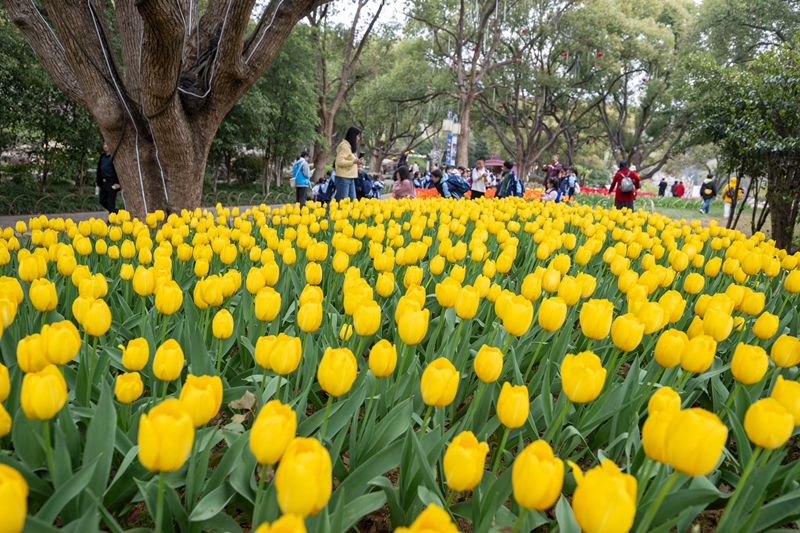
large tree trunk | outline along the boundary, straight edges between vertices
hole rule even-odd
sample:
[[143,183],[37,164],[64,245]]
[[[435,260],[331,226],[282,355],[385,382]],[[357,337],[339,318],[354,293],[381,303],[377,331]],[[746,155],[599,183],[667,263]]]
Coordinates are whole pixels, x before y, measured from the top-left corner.
[[456,165],[465,167],[465,168],[469,166],[469,151],[470,127],[471,100],[466,103],[462,109],[460,120],[461,129],[458,137],[458,141],[456,155]]
[[[119,0],[107,8],[116,10],[116,24],[109,24],[105,16],[106,4],[95,0],[82,3],[71,0],[42,0],[48,16],[44,17],[30,0],[2,0],[13,22],[21,30],[57,87],[92,114],[105,140],[114,153],[114,164],[125,194],[126,207],[134,216],[143,218],[146,212],[161,209],[171,213],[200,206],[206,158],[215,132],[226,114],[265,71],[298,20],[328,0],[286,0],[268,5],[248,39],[246,34],[256,0],[211,0],[201,18],[197,12],[197,2],[182,0]],[[121,44],[121,54],[116,54],[112,42]]]
[[798,183],[798,166],[796,162],[772,161],[768,157],[767,162],[768,179],[767,200],[770,207],[771,227],[771,236],[776,242],[776,247],[786,249],[791,252],[793,247],[794,229],[798,219],[798,211],[800,207],[800,183]]

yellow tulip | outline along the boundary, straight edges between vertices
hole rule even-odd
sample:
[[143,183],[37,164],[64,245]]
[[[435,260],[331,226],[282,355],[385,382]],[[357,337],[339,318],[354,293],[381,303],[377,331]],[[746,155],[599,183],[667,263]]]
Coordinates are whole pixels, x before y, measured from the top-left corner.
[[718,342],[725,340],[730,334],[733,328],[733,319],[730,315],[716,309],[708,309],[703,319],[703,329],[705,334],[711,336]]
[[27,373],[23,379],[20,395],[20,404],[27,418],[34,420],[48,420],[54,417],[61,409],[67,401],[68,392],[66,383],[61,373],[55,365],[47,365],[41,371]]
[[138,399],[143,394],[144,386],[140,374],[136,372],[118,374],[115,381],[115,396],[120,403],[125,404],[131,403]]
[[[552,332],[558,330],[563,324],[566,318],[567,310],[567,303],[560,297],[553,297],[542,300],[538,313],[538,323],[544,330]],[[512,310],[509,314],[513,317],[516,312]]]
[[291,441],[296,437],[297,421],[296,414],[289,405],[283,404],[278,400],[273,400],[268,402],[262,407],[253,423],[250,433],[249,442],[250,449],[256,458],[259,464],[275,464],[281,459]]
[[686,300],[682,297],[680,293],[674,290],[670,290],[662,295],[658,302],[660,306],[668,312],[669,316],[668,323],[676,323],[682,317],[685,310]]
[[385,272],[387,273],[382,273],[378,276],[375,289],[378,294],[383,297],[387,297],[393,293],[395,286],[394,275],[390,272]]
[[255,531],[255,533],[307,533],[303,519],[301,516],[293,514],[285,514],[270,525],[266,522],[261,524]]
[[800,382],[786,380],[779,374],[776,382],[770,397],[774,399],[784,407],[793,417],[795,426],[800,425]]
[[753,326],[753,332],[759,339],[766,340],[774,336],[779,326],[779,317],[768,312],[765,312],[759,316]]
[[155,305],[160,314],[171,315],[178,311],[181,307],[183,302],[183,291],[176,281],[171,280],[164,283],[156,290]]
[[317,330],[321,326],[323,315],[323,311],[322,304],[318,302],[309,302],[300,306],[297,315],[297,326],[304,332],[311,333]]
[[681,399],[679,394],[671,388],[665,386],[659,388],[653,395],[648,402],[648,412],[650,416],[657,412],[662,411],[678,411],[681,407]]
[[606,378],[607,372],[603,367],[599,357],[592,352],[586,351],[576,355],[567,354],[561,364],[562,390],[573,403],[587,403],[598,397],[602,390]]
[[728,429],[715,414],[700,408],[690,408],[676,412],[667,429],[665,444],[665,461],[678,471],[690,476],[706,476],[715,468],[727,440]]
[[776,400],[772,398],[763,398],[758,400],[749,407],[744,417],[744,428],[749,438],[754,444],[770,450],[780,448],[791,436],[795,426],[793,415]]
[[558,296],[570,307],[576,304],[580,300],[582,293],[582,286],[573,276],[564,276],[559,283],[558,292]]
[[442,307],[449,308],[454,307],[458,298],[461,288],[461,284],[452,278],[447,276],[441,283],[437,283],[435,287],[435,294],[438,302]]
[[32,304],[39,312],[44,313],[55,309],[58,302],[58,298],[55,284],[46,279],[43,278],[34,280],[31,284],[29,291],[29,297]]
[[416,266],[408,266],[405,272],[404,279],[404,286],[407,288],[414,285],[421,285],[423,277],[423,271],[420,267]]
[[430,504],[414,521],[409,528],[403,527],[395,529],[394,533],[459,533],[458,528],[453,523],[449,513],[434,504]]
[[540,298],[542,289],[541,286],[541,278],[533,273],[526,276],[520,289],[520,294],[533,302]]
[[314,438],[303,438],[299,437],[292,440],[287,447],[281,459],[276,471],[274,482],[276,488],[278,504],[282,512],[296,514],[304,517],[315,514],[326,505],[330,497],[332,489],[332,464],[329,452]]
[[576,521],[585,533],[625,533],[631,529],[636,511],[637,482],[635,477],[621,472],[613,461],[604,458],[601,463],[584,474],[576,464],[570,461],[577,485],[572,500],[572,506]]
[[348,348],[327,348],[319,364],[317,372],[317,378],[322,389],[330,395],[337,397],[347,393],[350,389],[358,374],[358,365],[354,355]]
[[763,377],[767,370],[769,365],[769,360],[765,350],[758,346],[739,343],[736,347],[731,362],[731,371],[735,378],[740,382],[747,385],[756,383]]
[[112,320],[112,316],[109,307],[104,300],[91,300],[87,305],[87,307],[83,313],[81,324],[88,335],[99,337],[103,335],[109,330]]
[[191,416],[195,427],[203,426],[216,416],[222,404],[223,386],[219,376],[195,376],[189,373],[181,389],[179,398],[185,409]]
[[648,417],[643,426],[642,431],[642,440],[645,453],[650,458],[658,462],[663,463],[667,463],[666,450],[666,438],[669,427],[679,410],[666,410],[650,412]]
[[455,304],[455,310],[458,317],[464,320],[473,318],[477,312],[480,299],[478,291],[470,285],[465,285],[459,292]]
[[157,378],[163,381],[172,381],[179,378],[185,362],[184,354],[178,342],[174,339],[168,339],[157,349],[153,361],[153,372]]
[[317,263],[312,262],[307,264],[305,268],[305,274],[306,282],[311,285],[319,285],[322,280],[322,270],[321,266]]
[[119,347],[122,351],[122,363],[125,368],[130,371],[138,371],[144,368],[149,358],[149,345],[146,339],[141,337],[130,340],[127,346],[119,345]]
[[[519,337],[525,334],[528,330],[533,319],[533,307],[531,301],[519,295],[515,295],[508,300],[507,308],[502,317],[503,326],[509,334]],[[560,301],[562,305],[567,306],[558,297],[550,299]]]
[[18,471],[11,467],[4,464],[0,464],[0,512],[2,512],[3,520],[2,529],[3,533],[20,533],[23,529],[25,524],[27,512],[27,500],[29,492],[29,488],[25,479]]
[[686,293],[691,294],[696,294],[700,293],[703,289],[705,284],[705,280],[703,276],[697,273],[689,273],[684,282],[683,288]]
[[680,364],[682,355],[686,346],[689,341],[687,334],[681,331],[673,329],[669,329],[660,335],[656,344],[654,353],[656,361],[664,368],[672,368]]
[[524,385],[514,386],[507,382],[502,385],[500,394],[497,401],[496,407],[498,418],[505,427],[512,429],[520,427],[524,424],[528,417],[530,405],[528,390]]
[[381,322],[381,306],[374,301],[371,300],[367,301],[363,301],[357,308],[353,316],[354,321],[353,325],[359,336],[369,336],[375,334],[379,329]]
[[234,320],[230,312],[225,309],[220,309],[214,316],[212,322],[212,331],[214,336],[218,339],[227,339],[233,334],[234,324]]
[[787,276],[784,281],[784,287],[787,292],[794,294],[800,292],[800,270],[792,270]]
[[371,372],[377,377],[387,377],[393,372],[397,364],[397,351],[395,346],[385,339],[382,339],[371,348],[369,356],[369,367]]
[[179,399],[167,399],[140,417],[138,434],[139,460],[144,467],[151,471],[170,472],[180,469],[188,457],[194,441],[195,431],[192,418]]
[[50,364],[46,357],[46,340],[39,334],[33,334],[27,336],[18,342],[16,350],[18,366],[26,373],[36,372],[40,371]]
[[717,343],[713,338],[707,335],[698,335],[687,342],[681,354],[681,367],[688,372],[699,373],[705,372],[710,367],[713,362],[715,355]]
[[460,375],[451,362],[444,358],[438,358],[431,362],[425,369],[421,377],[421,390],[424,403],[429,406],[444,407],[450,404],[455,397],[460,379]]
[[479,379],[485,383],[490,383],[496,381],[499,377],[502,371],[504,357],[502,352],[499,348],[488,346],[484,344],[478,351],[474,361],[474,366],[475,372]]
[[281,308],[281,295],[276,291],[270,287],[263,287],[255,294],[254,305],[255,315],[258,320],[265,322],[270,322],[276,318]]
[[438,255],[432,259],[429,264],[429,269],[433,275],[439,275],[443,272],[445,265],[445,257]]
[[4,402],[8,397],[10,393],[10,381],[8,368],[0,362],[0,403]]
[[692,339],[696,337],[704,334],[704,330],[703,321],[699,316],[695,316],[686,332],[688,339]]
[[[12,424],[12,418],[2,404],[0,404],[0,438],[4,437],[11,432]],[[2,492],[2,485],[0,485],[0,495]]]
[[96,298],[102,298],[108,293],[108,285],[104,275],[102,274],[95,274],[97,275],[87,277],[81,280],[79,286],[79,294],[86,295]]
[[148,296],[155,291],[156,285],[155,271],[150,268],[146,268],[140,265],[136,269],[133,276],[133,288],[136,293],[141,296]]
[[302,348],[300,338],[289,336],[281,332],[277,336],[263,336],[258,339],[255,349],[255,358],[257,363],[265,369],[271,369],[277,373],[282,375],[286,375],[295,371],[299,365],[302,355]]
[[471,431],[464,431],[457,435],[448,446],[444,454],[443,465],[446,481],[451,490],[460,492],[472,490],[480,481],[484,473],[486,458],[489,449],[486,442],[479,442]]
[[512,483],[515,499],[519,505],[526,509],[534,509],[538,511],[543,511],[553,506],[561,493],[564,475],[564,462],[556,458],[550,445],[542,440],[537,440],[525,447],[517,456],[512,467]]
[[778,337],[772,345],[770,352],[770,357],[777,367],[789,368],[800,363],[800,341],[795,337],[784,334]]
[[609,300],[591,299],[582,305],[580,313],[580,319],[581,331],[585,337],[597,340],[601,340],[607,337],[611,328],[614,308],[613,304]]
[[414,301],[411,308],[409,308],[399,317],[397,330],[403,342],[407,345],[412,346],[421,342],[427,333],[430,313],[428,309],[420,310],[418,304]]
[[625,314],[617,317],[612,324],[611,331],[612,340],[615,346],[623,351],[631,351],[637,347],[641,342],[643,334],[645,330],[645,325],[638,320],[637,317],[631,314]]
[[559,283],[560,285],[561,274],[559,270],[552,268],[547,268],[544,272],[542,276],[541,283],[542,288],[546,291],[550,293],[555,293],[558,289]]
[[644,334],[652,334],[662,329],[669,323],[670,317],[669,313],[660,303],[652,302],[644,302],[636,314],[636,318],[644,325]]
[[42,328],[41,333],[41,337],[45,350],[44,356],[48,362],[58,365],[64,365],[73,360],[80,349],[82,343],[79,332],[71,321],[65,320],[51,324],[45,324]]

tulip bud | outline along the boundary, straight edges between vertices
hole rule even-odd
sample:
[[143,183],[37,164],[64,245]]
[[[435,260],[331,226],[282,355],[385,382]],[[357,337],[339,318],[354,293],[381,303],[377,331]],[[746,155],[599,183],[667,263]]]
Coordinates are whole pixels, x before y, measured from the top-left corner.
[[665,445],[665,456],[667,463],[677,470],[689,476],[706,476],[715,468],[727,440],[728,429],[715,414],[700,408],[690,408],[676,412],[667,429]]
[[269,322],[275,319],[280,311],[281,307],[281,295],[270,287],[263,287],[256,293],[255,300],[255,315],[261,322]]
[[584,474],[576,464],[570,461],[577,485],[573,497],[572,506],[576,521],[582,530],[586,533],[626,532],[632,527],[636,511],[637,482],[635,477],[621,472],[613,461],[604,458],[601,463]]
[[394,277],[393,273],[390,272],[380,273],[377,279],[376,286],[376,292],[382,297],[387,297],[393,293],[395,286]]
[[800,382],[786,380],[779,374],[776,382],[770,397],[774,399],[784,407],[794,418],[794,425],[800,425]]
[[18,365],[23,371],[27,373],[40,371],[50,364],[46,357],[46,340],[39,334],[33,334],[27,336],[18,342],[16,352]]
[[117,375],[115,383],[115,395],[118,401],[123,404],[129,404],[135,401],[142,395],[144,387],[140,374],[137,372],[131,372],[129,373],[122,373]]
[[81,324],[88,335],[99,337],[103,335],[109,330],[112,320],[112,316],[109,307],[104,300],[91,300],[88,305],[82,317]]
[[794,417],[779,402],[772,398],[763,398],[758,400],[749,407],[744,417],[744,428],[750,440],[755,444],[764,448],[771,450],[781,447],[791,436],[794,429]]
[[179,377],[184,365],[184,354],[178,342],[174,339],[167,339],[156,351],[153,363],[153,372],[157,378],[163,381],[173,381]]
[[363,301],[357,308],[353,315],[355,331],[361,336],[369,336],[375,334],[379,329],[381,322],[381,306],[374,301]]
[[450,277],[446,277],[441,283],[437,283],[435,287],[435,294],[438,302],[442,307],[451,308],[455,306],[461,287],[460,283]]
[[276,488],[278,505],[284,514],[289,513],[296,514],[304,517],[315,514],[326,505],[330,497],[332,489],[332,464],[329,452],[314,438],[302,438],[298,437],[291,441],[282,456],[276,471],[274,482]]
[[681,361],[681,356],[689,340],[688,336],[683,332],[675,329],[671,329],[664,332],[660,335],[655,348],[655,359],[663,368],[672,368],[678,365]]
[[[560,297],[544,298],[541,303],[538,314],[538,323],[544,330],[553,332],[562,327],[566,318],[567,310],[567,303]],[[511,314],[515,312],[513,310]]]
[[29,492],[29,488],[25,479],[18,471],[11,467],[4,464],[0,464],[0,511],[3,517],[3,533],[18,533],[22,531],[25,525],[27,510],[27,500]]
[[484,344],[479,350],[474,361],[474,367],[476,375],[485,383],[490,383],[496,381],[502,372],[504,355],[501,350],[495,347],[488,346]]
[[317,374],[317,378],[322,389],[330,395],[337,397],[347,393],[350,389],[358,374],[358,364],[352,352],[347,348],[327,348],[318,366]]
[[653,395],[648,402],[648,412],[650,416],[657,412],[662,411],[678,411],[681,407],[681,399],[679,394],[669,387],[664,386],[658,389]]
[[353,326],[345,323],[343,323],[340,329],[339,334],[339,339],[346,342],[352,337],[353,331]]
[[409,528],[401,527],[396,529],[394,533],[458,533],[457,527],[453,523],[449,513],[439,507],[435,504],[430,504],[414,521]]
[[192,419],[179,399],[169,399],[152,408],[148,413],[141,415],[138,430],[139,459],[142,465],[150,471],[171,472],[180,469],[188,457],[194,441],[195,431]]
[[46,324],[42,327],[41,336],[45,349],[45,358],[50,363],[58,365],[64,365],[73,360],[80,349],[82,343],[79,332],[71,321],[66,320],[51,324]]
[[33,281],[30,286],[29,293],[29,297],[32,304],[39,312],[44,313],[52,310],[56,307],[58,300],[55,284],[46,279],[42,278]]
[[68,392],[66,383],[61,373],[55,365],[48,365],[40,371],[28,373],[24,376],[20,396],[20,402],[25,415],[32,420],[48,420],[54,417],[61,409],[67,401]]
[[765,340],[769,339],[775,335],[779,326],[779,317],[768,312],[761,314],[753,326],[753,333],[760,339]]
[[297,315],[297,326],[304,332],[311,333],[317,330],[321,326],[323,311],[322,304],[317,302],[309,302],[300,306]]
[[223,393],[222,382],[219,376],[195,376],[189,373],[181,390],[180,401],[193,420],[195,427],[203,426],[216,416],[221,406]]
[[681,365],[684,371],[699,373],[705,372],[710,367],[713,362],[717,346],[717,342],[711,337],[707,335],[698,335],[687,342],[681,355]]
[[607,372],[603,367],[600,358],[591,351],[585,351],[577,355],[567,354],[561,364],[562,390],[573,403],[586,403],[598,397],[602,390],[606,378]]
[[9,373],[7,367],[0,362],[0,403],[4,402],[8,397],[10,393],[10,384]]
[[221,340],[229,338],[233,334],[234,322],[232,315],[227,309],[220,309],[214,316],[212,322],[212,329],[214,337]]
[[297,421],[296,414],[288,405],[282,403],[278,400],[273,400],[266,403],[259,412],[250,431],[249,445],[259,464],[275,464],[281,459],[289,444],[296,436]]
[[431,362],[425,369],[421,377],[421,390],[424,403],[429,406],[444,407],[450,404],[455,397],[460,379],[460,375],[451,362],[444,358],[438,358]]
[[666,463],[666,439],[669,426],[680,409],[673,410],[651,411],[642,428],[642,438],[644,450],[648,457],[660,463]]
[[464,431],[455,437],[445,450],[443,465],[446,481],[451,490],[460,492],[472,490],[480,482],[485,470],[485,463],[489,448],[486,442],[479,442],[471,431]]
[[545,510],[553,506],[561,493],[564,475],[564,465],[563,461],[555,457],[551,446],[543,440],[537,440],[525,447],[517,456],[512,467],[512,482],[515,499],[519,505],[526,509]]
[[505,427],[512,429],[520,427],[524,424],[528,417],[530,405],[528,390],[524,385],[514,386],[507,382],[503,384],[496,406],[498,418]]
[[684,282],[684,291],[690,294],[696,294],[700,293],[703,289],[705,284],[705,280],[703,276],[697,273],[690,273],[686,278]]
[[396,347],[387,340],[382,339],[372,347],[369,356],[369,367],[371,372],[377,377],[386,377],[390,375],[396,367],[397,361],[397,354]]
[[758,382],[764,375],[769,365],[769,361],[766,353],[764,349],[758,346],[739,343],[736,348],[731,363],[731,370],[735,378],[743,384],[752,384]]
[[614,307],[610,300],[590,299],[582,305],[580,313],[580,324],[583,335],[590,339],[601,340],[608,336],[612,323]]
[[[420,310],[419,306],[416,302],[412,302],[407,310],[400,316],[397,321],[398,326],[397,330],[403,342],[407,345],[412,346],[421,342],[426,335],[429,323],[429,309],[424,309]],[[398,311],[400,306],[398,303]]]
[[133,278],[133,286],[136,293],[141,296],[147,296],[153,293],[156,287],[155,271],[151,268],[146,268],[140,265],[135,270]]
[[800,341],[795,337],[784,334],[778,337],[771,347],[770,357],[777,367],[789,368],[800,363]]
[[637,347],[641,342],[643,334],[645,330],[645,325],[640,322],[637,317],[631,314],[625,314],[617,317],[612,324],[611,331],[612,340],[615,346],[621,350],[626,352],[631,351]]

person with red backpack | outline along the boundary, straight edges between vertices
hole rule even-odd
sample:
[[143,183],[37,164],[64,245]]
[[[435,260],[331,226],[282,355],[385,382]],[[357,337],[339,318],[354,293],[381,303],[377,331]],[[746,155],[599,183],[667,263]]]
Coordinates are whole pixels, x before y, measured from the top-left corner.
[[609,196],[616,188],[615,199],[615,205],[616,209],[630,208],[632,211],[634,207],[635,190],[640,188],[640,177],[634,172],[629,170],[627,161],[623,160],[619,164],[619,169],[614,176],[610,187],[608,191]]

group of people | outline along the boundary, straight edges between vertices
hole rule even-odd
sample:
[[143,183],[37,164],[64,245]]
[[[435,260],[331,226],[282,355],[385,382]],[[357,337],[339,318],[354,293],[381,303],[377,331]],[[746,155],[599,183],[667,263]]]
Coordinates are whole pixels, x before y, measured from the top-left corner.
[[[723,215],[726,219],[730,217],[732,207],[742,198],[742,190],[736,177],[731,177],[729,181],[723,188],[720,194],[723,199],[724,205]],[[700,209],[700,213],[708,214],[710,209],[710,203],[717,195],[717,189],[714,180],[714,174],[708,174],[706,178],[701,185],[700,193],[703,203]]]
[[[670,189],[671,196],[680,198],[685,195],[686,191],[684,184],[680,181],[674,181]],[[662,178],[658,186],[658,197],[665,197],[668,184],[665,178]]]
[[578,181],[575,167],[564,167],[558,160],[558,156],[553,156],[551,160],[551,164],[543,166],[542,170],[546,172],[545,177],[545,191],[540,198],[544,201],[552,201],[559,202],[569,197],[574,197],[578,189]]

